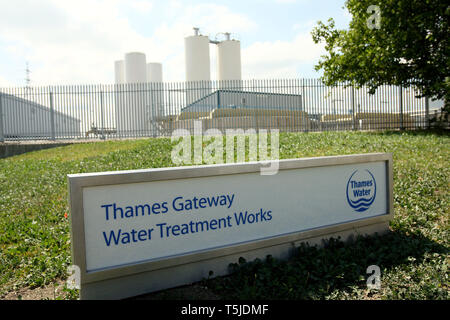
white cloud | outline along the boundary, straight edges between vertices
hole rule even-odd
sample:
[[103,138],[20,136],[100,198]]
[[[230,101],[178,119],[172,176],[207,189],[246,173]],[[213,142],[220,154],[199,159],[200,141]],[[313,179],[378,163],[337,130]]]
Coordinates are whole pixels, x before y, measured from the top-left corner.
[[300,33],[291,41],[257,42],[244,49],[242,53],[243,75],[243,79],[260,78],[293,78],[302,77],[305,75],[299,74],[301,69],[315,61],[324,53],[323,45],[315,45],[309,32]]
[[136,1],[131,1],[130,4],[131,8],[132,8],[142,14],[146,14],[150,12],[151,11],[153,7],[153,3],[149,1],[139,0],[134,0]]
[[[30,61],[33,72],[33,83],[47,84],[52,83],[78,83],[82,82],[95,83],[108,81],[113,73],[111,66],[116,56],[120,54],[133,44],[145,42],[145,39],[131,28],[126,18],[122,17],[118,8],[122,1],[117,0],[81,0],[73,1],[41,0],[38,5],[34,5],[35,1],[17,0],[8,4],[2,3],[1,8],[3,14],[10,18],[0,20],[0,37],[10,44],[10,50],[21,50],[28,53],[26,59]],[[19,21],[15,22],[19,17],[23,18]]]
[[184,81],[184,36],[192,33],[192,26],[199,26],[204,33],[211,33],[212,38],[217,32],[228,31],[240,34],[256,29],[257,25],[244,15],[235,12],[224,5],[208,4],[185,5],[181,2],[175,1],[170,2],[168,13],[174,15],[170,20],[156,28],[152,34],[145,36],[133,28],[124,13],[123,8],[152,12],[152,2],[141,0],[130,1],[122,0],[78,0],[74,1],[48,0],[35,1],[29,0],[17,0],[13,1],[2,1],[0,8],[2,15],[0,22],[0,39],[9,44],[7,50],[22,54],[25,60],[30,61],[32,72],[32,83],[37,84],[106,83],[112,83],[114,78],[114,61],[121,59],[126,52],[137,51],[146,53],[148,61],[163,62],[163,76],[166,81]]
[[11,83],[7,80],[1,76],[0,77],[0,88],[5,87],[3,88],[7,87],[11,87],[12,85],[12,83]]
[[299,23],[295,23],[292,27],[292,30],[297,32],[304,31],[310,31],[317,25],[317,21],[315,20],[307,20]]
[[[41,0],[38,4],[31,0],[17,0],[13,1],[3,1],[0,5],[2,16],[0,20],[0,39],[9,45],[4,49],[11,55],[23,57],[31,63],[32,84],[112,83],[114,79],[114,61],[121,59],[126,52],[137,51],[146,53],[148,62],[163,62],[163,77],[165,81],[181,81],[185,80],[184,57],[184,37],[192,33],[192,27],[200,27],[201,32],[214,38],[217,33],[227,31],[233,33],[242,40],[242,54],[243,78],[292,78],[304,76],[303,71],[314,62],[324,53],[323,46],[314,44],[308,29],[311,21],[293,26],[293,30],[297,31],[297,35],[289,41],[269,41],[246,44],[246,36],[258,30],[259,26],[247,16],[223,5],[206,3],[190,5],[174,0],[167,5],[160,14],[168,18],[148,35],[144,35],[133,28],[122,8],[153,12],[153,3],[142,0],[79,0],[75,1]],[[216,73],[215,47],[211,45],[211,67],[213,80]]]

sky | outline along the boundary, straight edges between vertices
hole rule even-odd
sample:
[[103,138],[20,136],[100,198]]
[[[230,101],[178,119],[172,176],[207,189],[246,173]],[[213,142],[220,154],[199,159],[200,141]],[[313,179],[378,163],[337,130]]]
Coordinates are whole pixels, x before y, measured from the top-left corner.
[[[199,27],[202,34],[209,35],[212,40],[221,32],[231,32],[233,38],[241,41],[242,77],[248,79],[317,78],[321,75],[314,70],[314,66],[325,52],[323,44],[314,44],[311,35],[312,30],[319,20],[324,22],[333,17],[338,28],[346,28],[352,18],[344,7],[345,0],[261,0],[197,1],[165,0],[0,0],[0,86],[25,86],[26,63],[29,63],[31,85],[110,84],[114,82],[114,61],[123,59],[125,53],[136,51],[145,53],[147,62],[162,62],[164,81],[185,81],[184,52],[184,37],[194,34],[192,27]],[[215,48],[211,44],[211,78],[215,79],[217,73]]]

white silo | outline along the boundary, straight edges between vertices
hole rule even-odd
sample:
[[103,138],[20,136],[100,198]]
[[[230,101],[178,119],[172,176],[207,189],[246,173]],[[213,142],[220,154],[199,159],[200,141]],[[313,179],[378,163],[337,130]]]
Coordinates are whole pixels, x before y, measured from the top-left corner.
[[125,83],[124,64],[124,60],[118,60],[120,61],[115,61],[115,83],[118,84]]
[[147,82],[147,76],[146,57],[144,53],[136,52],[133,52],[125,54],[125,79],[126,83],[143,83]]
[[236,40],[230,40],[230,33],[225,33],[226,40],[222,41],[217,44],[217,52],[218,80],[220,81],[233,80],[240,81],[242,77],[241,64],[241,52],[240,41]]
[[122,124],[124,117],[123,113],[125,113],[126,97],[124,90],[125,86],[125,79],[124,60],[119,60],[114,62],[115,78],[114,94],[115,104],[115,109],[116,129],[119,131],[123,131],[124,124]]
[[[118,133],[122,136],[139,136],[148,134],[151,115],[147,101],[146,93],[147,71],[146,57],[144,53],[137,52],[125,53],[123,66],[124,84],[118,86],[118,92],[116,100],[116,121]],[[120,63],[118,63],[116,68],[120,69]]]
[[187,100],[187,105],[209,94],[211,89],[210,78],[210,66],[209,37],[199,34],[198,28],[194,28],[195,34],[192,36],[185,37],[185,65],[187,88],[186,96]]
[[162,82],[163,77],[162,76],[162,64],[160,63],[147,63],[147,82]]
[[195,32],[194,36],[189,36],[185,38],[185,55],[186,77],[186,81],[210,81],[210,61],[209,44],[209,40],[208,36],[204,36],[199,34],[197,28],[194,28]]
[[149,104],[151,112],[151,118],[155,120],[165,116],[164,103],[164,94],[162,80],[163,80],[162,69],[162,63],[147,63],[147,78],[149,89]]

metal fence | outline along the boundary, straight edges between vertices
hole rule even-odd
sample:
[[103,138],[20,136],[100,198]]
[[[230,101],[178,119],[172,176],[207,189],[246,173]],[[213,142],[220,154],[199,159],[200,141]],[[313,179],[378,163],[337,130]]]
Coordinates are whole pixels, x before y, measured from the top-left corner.
[[380,87],[372,96],[365,87],[358,89],[341,84],[335,87],[328,87],[317,79],[299,79],[277,80],[267,80],[213,81],[167,83],[137,83],[131,84],[55,86],[12,88],[0,89],[0,141],[39,139],[59,140],[66,139],[111,139],[116,138],[169,136],[177,129],[185,129],[192,133],[201,125],[202,132],[212,128],[223,131],[229,129],[278,129],[283,132],[357,130],[412,129],[427,127],[429,113],[427,99],[417,98],[415,88],[401,88],[387,85]]

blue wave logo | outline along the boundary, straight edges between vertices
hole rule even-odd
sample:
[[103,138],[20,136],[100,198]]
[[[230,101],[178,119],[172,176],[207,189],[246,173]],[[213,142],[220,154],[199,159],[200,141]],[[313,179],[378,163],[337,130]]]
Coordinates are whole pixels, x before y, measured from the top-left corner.
[[355,211],[362,212],[366,211],[371,206],[375,199],[376,195],[376,181],[372,173],[368,170],[357,170],[352,173],[347,183],[347,191],[346,189],[347,200],[349,204]]

